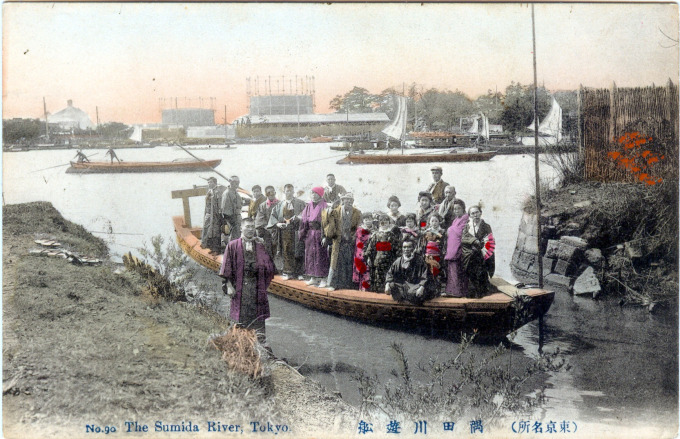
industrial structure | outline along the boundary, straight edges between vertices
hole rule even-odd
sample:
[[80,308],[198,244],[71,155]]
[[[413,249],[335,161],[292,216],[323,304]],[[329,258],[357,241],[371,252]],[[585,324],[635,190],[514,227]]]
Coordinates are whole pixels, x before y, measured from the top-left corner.
[[73,106],[73,102],[69,99],[67,102],[67,107],[53,114],[47,115],[47,122],[51,125],[57,125],[61,131],[70,131],[74,129],[78,129],[85,130],[94,127],[94,125],[86,112]]
[[215,125],[215,121],[214,110],[210,109],[196,108],[177,108],[173,109],[162,109],[162,124],[167,125],[182,125],[184,128],[202,126],[211,126]]

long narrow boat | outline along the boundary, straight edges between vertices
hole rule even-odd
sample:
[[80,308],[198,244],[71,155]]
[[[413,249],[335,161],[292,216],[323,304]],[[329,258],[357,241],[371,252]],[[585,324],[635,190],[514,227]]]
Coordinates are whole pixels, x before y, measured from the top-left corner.
[[221,163],[221,159],[199,161],[191,159],[189,160],[179,160],[168,162],[128,162],[124,161],[120,162],[70,162],[71,167],[66,170],[70,173],[121,173],[144,172],[180,172],[203,171],[215,168]]
[[[485,334],[504,335],[545,314],[553,302],[554,292],[538,289],[519,289],[496,276],[492,280],[494,292],[480,299],[440,297],[426,302],[420,306],[394,301],[389,295],[353,290],[340,290],[330,291],[306,285],[302,280],[284,280],[279,276],[275,276],[269,287],[270,293],[315,309],[321,310],[370,322],[393,323],[401,327],[430,327],[440,331],[478,331]],[[185,253],[204,267],[217,272],[221,265],[223,255],[213,255],[200,244],[201,228],[187,226],[185,217],[175,216],[173,221],[178,243]],[[188,200],[189,191],[174,191],[173,197]]]
[[337,162],[337,164],[393,164],[416,163],[456,162],[484,161],[488,161],[496,155],[496,151],[474,152],[463,151],[459,152],[453,151],[454,152],[430,153],[419,153],[401,154],[395,151],[391,154],[380,153],[374,154],[369,153],[361,154],[350,154]]

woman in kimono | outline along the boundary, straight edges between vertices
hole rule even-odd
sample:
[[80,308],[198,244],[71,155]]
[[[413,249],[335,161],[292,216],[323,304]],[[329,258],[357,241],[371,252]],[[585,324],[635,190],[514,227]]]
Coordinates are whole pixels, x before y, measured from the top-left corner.
[[420,191],[418,199],[419,207],[416,214],[417,223],[421,230],[427,229],[427,222],[431,214],[435,212],[435,208],[432,195],[430,192],[425,191]]
[[388,215],[382,214],[380,217],[379,228],[372,234],[365,252],[365,258],[370,271],[370,290],[374,292],[381,293],[385,293],[385,277],[391,265],[401,255],[401,234],[398,228],[392,224]]
[[405,217],[405,225],[400,228],[402,242],[405,240],[411,240],[416,243],[416,247],[414,251],[418,253],[420,252],[421,233],[420,229],[417,225],[416,215],[413,213],[408,213]]
[[399,209],[401,205],[399,198],[396,196],[391,196],[388,200],[387,206],[388,210],[388,214],[390,221],[398,227],[403,227],[405,224],[405,216],[400,213]]
[[474,219],[468,223],[463,232],[461,250],[461,263],[466,276],[468,279],[468,297],[476,298],[480,298],[486,295],[489,290],[489,274],[485,266],[484,256],[486,255],[485,242],[486,235],[479,239],[476,234],[481,224],[481,211],[476,206],[475,209],[470,208],[470,212],[475,211],[478,218],[477,225],[474,224]]
[[353,282],[359,285],[359,291],[369,291],[370,287],[370,271],[367,267],[365,253],[371,234],[373,227],[372,214],[370,212],[362,214],[362,223],[357,229],[355,235],[355,247],[353,273]]
[[445,291],[445,296],[456,297],[467,297],[468,281],[461,259],[463,234],[468,221],[469,217],[465,212],[465,205],[463,201],[456,199],[453,206],[454,218],[452,225],[448,228],[447,234],[445,260],[447,267],[447,279]]
[[300,219],[299,237],[305,244],[305,275],[310,277],[306,284],[323,288],[327,287],[327,283],[326,279],[329,272],[330,261],[322,229],[322,213],[328,206],[325,200],[322,199],[324,192],[323,187],[314,187],[311,191],[311,199],[302,212]]
[[470,226],[470,233],[475,236],[475,238],[483,244],[482,253],[484,260],[484,267],[488,274],[489,278],[493,277],[495,270],[495,256],[494,252],[495,248],[495,240],[492,233],[492,228],[482,218],[482,211],[481,206],[476,205],[469,208],[468,213],[471,219]]

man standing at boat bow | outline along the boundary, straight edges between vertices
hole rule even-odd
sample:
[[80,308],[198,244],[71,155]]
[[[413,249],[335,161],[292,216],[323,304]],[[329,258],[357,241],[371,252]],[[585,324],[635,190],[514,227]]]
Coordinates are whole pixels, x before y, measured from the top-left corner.
[[223,279],[223,292],[231,298],[230,319],[241,326],[256,331],[258,340],[262,345],[266,344],[265,320],[270,317],[269,303],[267,297],[267,289],[274,276],[274,264],[266,250],[262,239],[255,236],[256,231],[253,219],[247,218],[242,222],[243,229],[241,238],[230,241],[225,250],[219,274]]

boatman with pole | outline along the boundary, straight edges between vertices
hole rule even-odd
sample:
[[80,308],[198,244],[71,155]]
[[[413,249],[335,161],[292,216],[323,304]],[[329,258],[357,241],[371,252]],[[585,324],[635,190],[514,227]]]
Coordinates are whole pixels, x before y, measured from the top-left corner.
[[114,159],[115,159],[120,163],[121,161],[117,156],[113,148],[109,148],[106,153],[104,157],[109,156],[111,157],[111,162],[112,164]]
[[89,162],[91,162],[90,161],[86,155],[81,151],[83,150],[78,150],[76,156],[73,158],[76,158],[78,163]]
[[231,298],[230,313],[230,319],[238,325],[256,332],[258,341],[266,347],[265,320],[270,317],[270,312],[267,294],[267,290],[274,276],[274,264],[266,250],[262,240],[256,237],[256,230],[254,220],[246,217],[242,222],[242,236],[229,242],[225,250],[219,276],[223,278],[223,292]]

